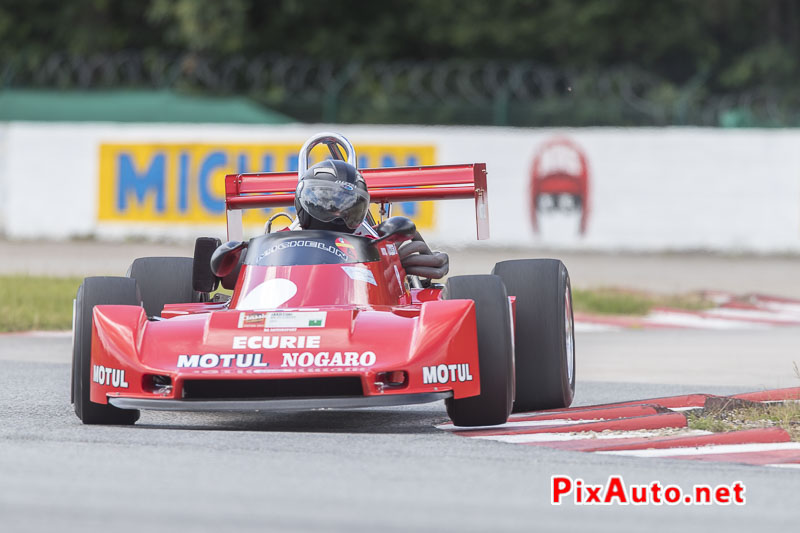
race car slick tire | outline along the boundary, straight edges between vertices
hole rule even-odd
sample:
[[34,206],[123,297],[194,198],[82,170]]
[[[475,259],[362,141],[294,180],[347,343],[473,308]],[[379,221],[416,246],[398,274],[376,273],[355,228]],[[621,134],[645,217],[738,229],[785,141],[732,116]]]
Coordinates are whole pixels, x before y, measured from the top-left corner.
[[193,258],[173,257],[146,257],[136,259],[131,265],[128,271],[127,276],[136,280],[138,284],[145,310],[148,316],[160,316],[165,304],[192,303],[207,301],[207,294],[193,291]]
[[575,347],[570,278],[567,269],[561,261],[553,259],[506,260],[496,264],[492,272],[502,279],[510,296],[515,296],[515,351],[516,397],[514,405],[514,412],[568,407],[572,403],[575,389]]
[[480,396],[446,400],[447,413],[456,426],[478,426],[502,424],[506,422],[511,411],[513,400],[513,391],[514,367],[509,303],[505,287],[499,277],[491,275],[452,276],[447,280],[443,295],[444,299],[472,299],[475,303],[479,359]]
[[90,402],[92,321],[93,308],[97,305],[142,305],[135,279],[120,277],[87,277],[78,290],[76,298],[73,331],[72,398],[76,415],[86,424],[101,424],[124,425],[134,424],[139,419],[139,410],[124,410],[108,405]]

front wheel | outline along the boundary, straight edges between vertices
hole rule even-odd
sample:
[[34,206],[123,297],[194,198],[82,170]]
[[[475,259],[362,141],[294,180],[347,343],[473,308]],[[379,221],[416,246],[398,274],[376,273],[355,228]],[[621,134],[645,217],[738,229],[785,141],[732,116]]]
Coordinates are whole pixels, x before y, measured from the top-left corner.
[[87,277],[78,290],[75,303],[73,335],[72,390],[72,400],[76,415],[86,424],[102,424],[125,425],[135,424],[139,417],[139,410],[123,410],[107,404],[98,404],[90,401],[92,322],[93,310],[96,305],[142,305],[135,279],[116,277]]
[[145,257],[136,259],[131,265],[128,271],[127,276],[136,280],[139,287],[145,311],[148,316],[160,316],[166,304],[195,303],[207,300],[208,294],[194,291],[193,286],[193,259],[180,257]]
[[505,260],[496,264],[492,272],[502,278],[510,296],[516,296],[515,343],[516,394],[514,412],[568,407],[572,402],[575,390],[575,347],[571,289],[569,274],[564,264],[556,259]]
[[475,308],[479,359],[480,391],[479,396],[446,400],[447,413],[456,426],[472,426],[495,425],[505,423],[511,411],[513,400],[514,362],[509,303],[505,287],[499,277],[491,275],[451,276],[446,283],[443,296],[447,300],[462,299],[472,299],[475,303]]

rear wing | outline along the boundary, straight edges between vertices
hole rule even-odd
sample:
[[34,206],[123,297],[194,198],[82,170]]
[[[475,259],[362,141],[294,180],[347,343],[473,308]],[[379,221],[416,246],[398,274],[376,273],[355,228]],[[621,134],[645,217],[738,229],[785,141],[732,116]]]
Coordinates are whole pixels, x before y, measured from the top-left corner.
[[[485,163],[476,164],[360,169],[366,181],[372,202],[382,204],[396,202],[474,198],[478,240],[489,238],[488,207],[488,196]],[[243,239],[242,209],[248,209],[293,206],[298,177],[297,171],[272,173],[228,174],[225,179],[227,226],[229,240],[239,240]]]

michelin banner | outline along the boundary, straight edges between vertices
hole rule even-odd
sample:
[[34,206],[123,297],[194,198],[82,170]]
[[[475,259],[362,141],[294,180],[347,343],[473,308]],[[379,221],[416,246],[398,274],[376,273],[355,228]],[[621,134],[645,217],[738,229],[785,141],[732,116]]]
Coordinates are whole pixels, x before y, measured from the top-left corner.
[[[691,128],[635,129],[593,128],[553,130],[539,129],[320,125],[258,126],[31,123],[0,124],[0,231],[12,238],[192,238],[198,236],[225,236],[224,177],[228,173],[295,170],[299,147],[314,132],[329,130],[338,131],[354,142],[361,168],[482,162],[487,163],[491,239],[479,245],[571,249],[655,251],[700,249],[727,252],[800,253],[800,158],[797,153],[800,132],[791,130],[724,130]],[[393,205],[393,213],[412,217],[427,238],[440,245],[474,245],[475,241],[474,204],[468,200]],[[244,220],[250,234],[259,233],[275,210],[247,210]]]
[[[98,205],[98,223],[122,222],[155,225],[191,225],[196,224],[225,226],[224,176],[233,173],[298,171],[298,144],[217,144],[195,143],[154,144],[140,143],[118,144],[102,143],[99,148]],[[430,165],[435,163],[435,145],[391,145],[367,144],[358,147],[359,168]],[[397,205],[396,213],[415,219],[422,229],[432,229],[435,206],[431,203],[408,203]],[[280,210],[261,209],[244,211],[244,223],[249,226],[264,227],[264,221]],[[320,159],[323,147],[313,153]],[[294,217],[293,208],[287,210]]]

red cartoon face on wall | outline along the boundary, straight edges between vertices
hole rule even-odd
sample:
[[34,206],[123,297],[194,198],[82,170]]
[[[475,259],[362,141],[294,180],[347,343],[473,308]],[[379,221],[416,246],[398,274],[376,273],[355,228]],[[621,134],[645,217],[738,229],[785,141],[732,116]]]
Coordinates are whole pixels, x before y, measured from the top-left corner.
[[580,213],[579,234],[585,235],[589,213],[589,170],[585,153],[572,141],[561,136],[546,141],[538,150],[534,159],[531,174],[530,191],[532,224],[535,232],[540,232],[540,217],[546,216],[551,211]]

